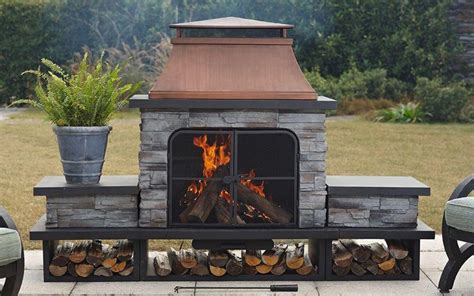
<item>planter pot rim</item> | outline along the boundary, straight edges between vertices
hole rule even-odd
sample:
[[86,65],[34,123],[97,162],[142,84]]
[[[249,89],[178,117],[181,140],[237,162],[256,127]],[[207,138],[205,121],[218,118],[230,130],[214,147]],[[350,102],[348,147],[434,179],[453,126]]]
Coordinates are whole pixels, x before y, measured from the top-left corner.
[[53,126],[53,131],[57,134],[84,134],[103,133],[108,133],[112,128],[112,126]]

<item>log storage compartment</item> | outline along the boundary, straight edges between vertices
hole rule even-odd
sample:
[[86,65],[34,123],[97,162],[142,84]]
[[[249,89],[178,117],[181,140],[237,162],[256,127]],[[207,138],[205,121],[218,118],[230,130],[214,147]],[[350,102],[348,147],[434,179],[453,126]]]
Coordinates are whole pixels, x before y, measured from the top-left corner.
[[141,278],[146,280],[161,281],[196,281],[219,280],[231,281],[240,280],[254,281],[259,280],[320,280],[324,278],[324,240],[306,240],[302,241],[292,240],[291,243],[283,242],[275,243],[273,247],[265,250],[257,249],[201,249],[187,248],[177,249],[171,248],[166,251],[154,251],[148,250],[148,243],[142,245],[141,255],[142,257]]
[[88,281],[135,281],[139,280],[139,241],[133,241],[124,239],[104,242],[100,240],[88,240],[72,242],[68,241],[50,240],[43,241],[44,282],[65,282]]
[[297,216],[298,176],[298,166],[297,161],[299,148],[296,135],[289,130],[281,129],[269,129],[265,130],[245,129],[214,130],[210,129],[185,129],[176,131],[170,138],[170,151],[168,155],[170,168],[169,199],[170,226],[191,227],[213,226],[244,227],[281,227],[296,226]]

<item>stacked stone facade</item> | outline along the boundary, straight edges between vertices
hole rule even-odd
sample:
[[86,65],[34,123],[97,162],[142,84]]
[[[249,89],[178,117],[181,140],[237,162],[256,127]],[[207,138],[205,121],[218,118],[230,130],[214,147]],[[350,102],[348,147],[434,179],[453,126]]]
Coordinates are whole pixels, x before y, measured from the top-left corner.
[[293,131],[299,139],[300,153],[299,165],[300,169],[299,208],[299,227],[303,228],[316,227],[324,227],[326,222],[326,155],[327,147],[325,135],[325,113],[304,113],[304,111],[286,112],[271,110],[266,111],[240,110],[218,111],[220,110],[163,112],[156,110],[149,110],[143,109],[141,113],[141,125],[139,163],[140,167],[139,186],[141,191],[139,227],[166,227],[168,219],[167,169],[168,139],[173,132],[182,128],[211,128],[215,127],[230,128],[285,128]]
[[86,196],[47,196],[47,200],[46,207],[47,211],[46,220],[46,227],[51,228],[84,227],[137,227],[138,223],[138,195],[88,195]]
[[417,224],[418,208],[418,196],[371,196],[367,195],[363,196],[328,195],[328,226],[333,227],[415,227]]

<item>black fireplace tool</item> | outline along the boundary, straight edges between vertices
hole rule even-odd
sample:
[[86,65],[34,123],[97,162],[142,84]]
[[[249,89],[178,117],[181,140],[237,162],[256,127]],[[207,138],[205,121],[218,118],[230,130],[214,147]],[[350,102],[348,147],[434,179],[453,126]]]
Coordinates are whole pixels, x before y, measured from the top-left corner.
[[186,286],[188,287],[180,286],[176,286],[174,289],[175,293],[179,293],[180,288],[181,289],[200,289],[207,290],[205,289],[212,290],[264,290],[268,290],[268,289],[273,292],[297,292],[298,290],[298,285],[296,284],[291,284],[287,285],[272,285],[265,287],[208,287],[204,286],[200,287],[196,287]]

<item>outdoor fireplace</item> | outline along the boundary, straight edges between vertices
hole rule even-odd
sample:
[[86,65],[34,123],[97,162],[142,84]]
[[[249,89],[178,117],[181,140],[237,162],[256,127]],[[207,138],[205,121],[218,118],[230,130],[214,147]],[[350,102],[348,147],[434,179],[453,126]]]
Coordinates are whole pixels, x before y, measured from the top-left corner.
[[141,109],[141,140],[139,185],[141,190],[139,226],[144,227],[231,227],[248,228],[323,227],[326,222],[326,173],[325,110],[335,108],[335,101],[319,96],[306,80],[297,63],[292,48],[292,39],[287,37],[287,30],[293,26],[236,18],[219,19],[171,25],[177,31],[168,63],[147,96],[134,96],[130,105]]
[[184,129],[175,131],[170,138],[168,159],[169,167],[169,198],[171,226],[194,224],[217,226],[253,226],[265,224],[269,226],[294,226],[297,217],[298,175],[298,165],[297,161],[299,150],[297,137],[292,131],[284,129]]

